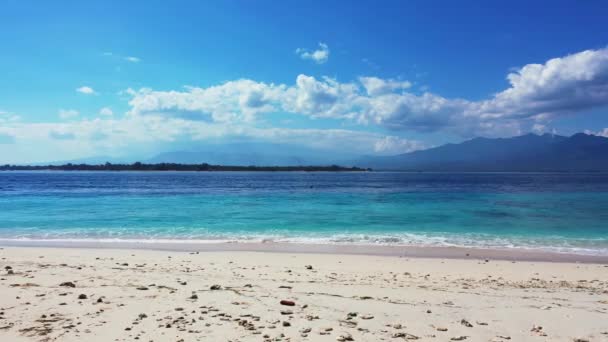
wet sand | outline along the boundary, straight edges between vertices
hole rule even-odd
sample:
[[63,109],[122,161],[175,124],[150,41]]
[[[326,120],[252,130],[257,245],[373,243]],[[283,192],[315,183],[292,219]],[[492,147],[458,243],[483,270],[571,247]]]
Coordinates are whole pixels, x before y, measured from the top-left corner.
[[413,246],[338,244],[307,244],[272,242],[237,242],[193,242],[186,240],[164,241],[126,240],[5,240],[0,239],[0,246],[17,247],[89,248],[94,249],[123,249],[196,252],[260,252],[283,253],[333,254],[409,257],[414,258],[471,259],[491,259],[496,260],[519,261],[566,262],[575,263],[599,263],[608,264],[608,255],[588,255],[519,248],[504,249],[449,247]]

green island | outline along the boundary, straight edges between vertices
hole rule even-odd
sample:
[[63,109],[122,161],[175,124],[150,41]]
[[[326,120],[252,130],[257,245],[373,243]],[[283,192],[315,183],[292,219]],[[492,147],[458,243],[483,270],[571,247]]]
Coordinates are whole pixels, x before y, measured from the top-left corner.
[[264,171],[279,172],[292,171],[317,172],[321,171],[328,172],[356,172],[371,171],[371,169],[355,167],[345,167],[336,165],[322,166],[242,166],[214,165],[205,163],[197,164],[161,163],[149,164],[138,162],[130,164],[114,164],[110,163],[100,164],[74,164],[70,163],[59,165],[0,165],[0,171],[198,171],[202,172],[227,171]]

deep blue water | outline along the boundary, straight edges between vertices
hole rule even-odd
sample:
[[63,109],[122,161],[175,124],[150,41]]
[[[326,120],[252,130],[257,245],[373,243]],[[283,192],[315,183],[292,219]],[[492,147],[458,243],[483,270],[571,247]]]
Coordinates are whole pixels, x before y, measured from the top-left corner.
[[365,243],[507,247],[530,247],[608,255],[608,174],[486,173],[298,173],[224,172],[210,173],[158,172],[0,172],[0,239],[119,239],[156,240],[263,240],[332,243]]

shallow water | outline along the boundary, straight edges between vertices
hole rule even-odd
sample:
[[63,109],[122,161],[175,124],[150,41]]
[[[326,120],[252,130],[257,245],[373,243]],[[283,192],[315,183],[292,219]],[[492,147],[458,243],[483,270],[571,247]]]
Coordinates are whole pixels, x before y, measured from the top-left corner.
[[608,255],[608,174],[494,173],[300,173],[233,172],[201,173],[166,172],[0,172],[0,239],[17,239],[113,240],[120,239],[155,241],[182,240],[206,242],[215,241],[257,241],[264,240],[321,243],[354,243],[408,245],[448,245],[472,247],[521,247],[590,254]]

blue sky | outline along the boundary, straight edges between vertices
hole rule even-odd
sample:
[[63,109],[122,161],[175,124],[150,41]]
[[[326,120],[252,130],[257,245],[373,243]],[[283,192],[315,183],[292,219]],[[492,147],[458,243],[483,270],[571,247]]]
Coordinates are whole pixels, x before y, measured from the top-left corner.
[[580,131],[608,135],[608,24],[608,4],[604,1],[499,2],[481,1],[207,1],[52,1],[4,1],[0,5],[0,161],[17,163],[81,158],[98,155],[140,158],[175,149],[196,149],[204,144],[238,141],[255,141],[306,146],[325,151],[359,154],[394,154],[480,136],[510,136],[532,132],[555,132],[568,135]]

